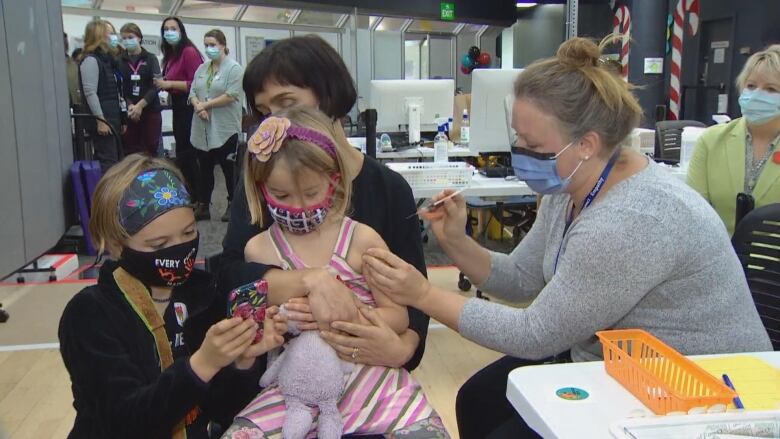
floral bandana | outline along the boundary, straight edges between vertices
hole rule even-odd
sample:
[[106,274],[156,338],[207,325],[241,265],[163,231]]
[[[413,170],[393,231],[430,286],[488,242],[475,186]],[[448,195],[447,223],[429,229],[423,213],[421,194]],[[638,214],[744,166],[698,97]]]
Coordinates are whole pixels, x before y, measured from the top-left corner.
[[162,214],[170,210],[181,207],[188,207],[191,203],[189,195],[182,181],[167,169],[154,169],[145,171],[135,178],[129,188],[124,192],[119,205],[119,221],[129,235],[134,235],[146,225]]
[[328,137],[317,131],[307,128],[291,125],[290,119],[272,116],[263,121],[255,133],[250,139],[248,143],[248,150],[255,155],[256,159],[261,162],[266,162],[271,158],[272,154],[276,152],[283,146],[284,142],[287,138],[292,138],[310,142],[319,146],[329,154],[336,158],[336,149],[334,144]]

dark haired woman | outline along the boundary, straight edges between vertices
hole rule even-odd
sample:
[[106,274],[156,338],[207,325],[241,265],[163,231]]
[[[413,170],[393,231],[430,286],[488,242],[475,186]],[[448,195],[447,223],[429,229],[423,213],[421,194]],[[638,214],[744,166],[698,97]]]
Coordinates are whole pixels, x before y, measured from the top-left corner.
[[169,17],[163,20],[161,28],[161,47],[163,54],[163,78],[154,80],[159,89],[168,91],[169,95],[168,103],[171,107],[173,112],[173,127],[176,149],[176,160],[194,197],[196,220],[205,219],[203,206],[198,198],[200,185],[197,158],[196,152],[190,141],[193,108],[187,102],[191,85],[195,72],[203,61],[201,54],[188,37],[183,22],[177,17]]
[[[278,303],[294,300],[288,307],[301,313],[290,318],[313,320],[309,305],[316,316],[328,315],[330,320],[356,322],[363,329],[343,336],[327,333],[324,337],[338,349],[350,350],[354,355],[344,355],[345,360],[367,364],[415,369],[423,354],[429,318],[415,309],[409,309],[410,329],[400,335],[369,322],[355,309],[345,315],[343,302],[352,302],[351,292],[334,278],[313,280],[298,272],[283,271],[274,267],[244,262],[244,248],[249,239],[261,231],[251,224],[243,185],[239,177],[226,237],[223,241],[225,264],[222,275],[230,277],[229,283],[239,285],[262,277],[269,282],[271,302]],[[265,49],[249,63],[244,74],[243,86],[248,105],[259,117],[297,104],[317,107],[337,122],[349,112],[355,103],[357,96],[353,81],[339,54],[322,38],[312,35],[279,40]],[[401,176],[354,149],[346,166],[354,166],[352,218],[369,225],[379,233],[392,251],[424,273],[426,269],[417,217],[408,218],[417,208],[409,185]]]

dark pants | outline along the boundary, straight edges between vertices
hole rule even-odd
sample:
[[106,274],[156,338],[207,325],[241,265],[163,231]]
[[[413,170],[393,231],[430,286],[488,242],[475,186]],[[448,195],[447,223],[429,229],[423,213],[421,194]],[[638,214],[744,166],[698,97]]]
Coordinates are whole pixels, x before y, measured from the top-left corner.
[[158,151],[161,135],[161,112],[152,110],[145,110],[138,121],[128,120],[127,130],[123,136],[123,146],[125,155],[136,153],[144,153],[152,156],[156,156]]
[[471,377],[459,390],[456,401],[456,414],[460,439],[504,439],[539,438],[540,436],[526,424],[506,398],[507,382],[509,373],[516,368],[553,362],[568,362],[569,356],[568,352],[557,357],[538,361],[527,360],[506,356],[487,366]]
[[232,201],[235,186],[234,171],[235,160],[229,160],[227,156],[236,154],[238,134],[233,134],[221,147],[207,151],[197,150],[199,168],[200,170],[200,182],[201,192],[198,198],[199,202],[210,204],[211,198],[215,183],[214,172],[214,166],[219,164],[223,172],[227,189],[228,197],[228,202]]
[[[117,139],[113,134],[109,133],[105,135],[101,135],[95,131],[90,130],[90,134],[94,151],[93,158],[99,162],[103,175],[113,165],[119,161],[120,151],[121,145],[117,145]],[[119,120],[109,120],[110,125],[115,131],[119,136],[121,128]]]
[[176,162],[184,177],[193,202],[199,202],[200,186],[200,178],[198,166],[196,149],[192,145],[190,140],[193,112],[193,107],[187,104],[187,95],[182,93],[170,93],[172,112],[172,125],[175,142]]

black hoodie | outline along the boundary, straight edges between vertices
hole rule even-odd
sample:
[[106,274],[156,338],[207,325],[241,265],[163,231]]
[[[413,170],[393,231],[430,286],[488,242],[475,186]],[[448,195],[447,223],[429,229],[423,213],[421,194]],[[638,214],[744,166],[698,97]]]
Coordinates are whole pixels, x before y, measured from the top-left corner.
[[258,366],[243,372],[228,365],[208,383],[202,382],[189,367],[189,354],[195,352],[201,344],[209,327],[226,316],[226,299],[217,293],[210,274],[196,269],[184,285],[173,289],[170,307],[176,302],[185,304],[188,316],[183,323],[183,335],[187,349],[173,349],[175,363],[161,373],[154,338],[120,291],[113,278],[117,263],[108,261],[101,268],[98,283],[82,290],[67,305],[60,321],[59,332],[61,354],[71,378],[77,419],[68,438],[171,438],[173,427],[198,406],[201,410],[199,416],[187,429],[187,439],[207,438],[206,426],[209,420],[225,426],[230,425],[232,419],[260,390],[258,382],[262,371]]

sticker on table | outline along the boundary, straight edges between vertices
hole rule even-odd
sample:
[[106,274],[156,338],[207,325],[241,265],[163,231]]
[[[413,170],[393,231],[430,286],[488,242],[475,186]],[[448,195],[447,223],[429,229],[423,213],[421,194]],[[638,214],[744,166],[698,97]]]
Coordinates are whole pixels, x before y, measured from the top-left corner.
[[562,399],[572,401],[577,401],[586,399],[589,397],[589,393],[582,389],[574,387],[565,387],[557,390],[556,393],[557,396]]

